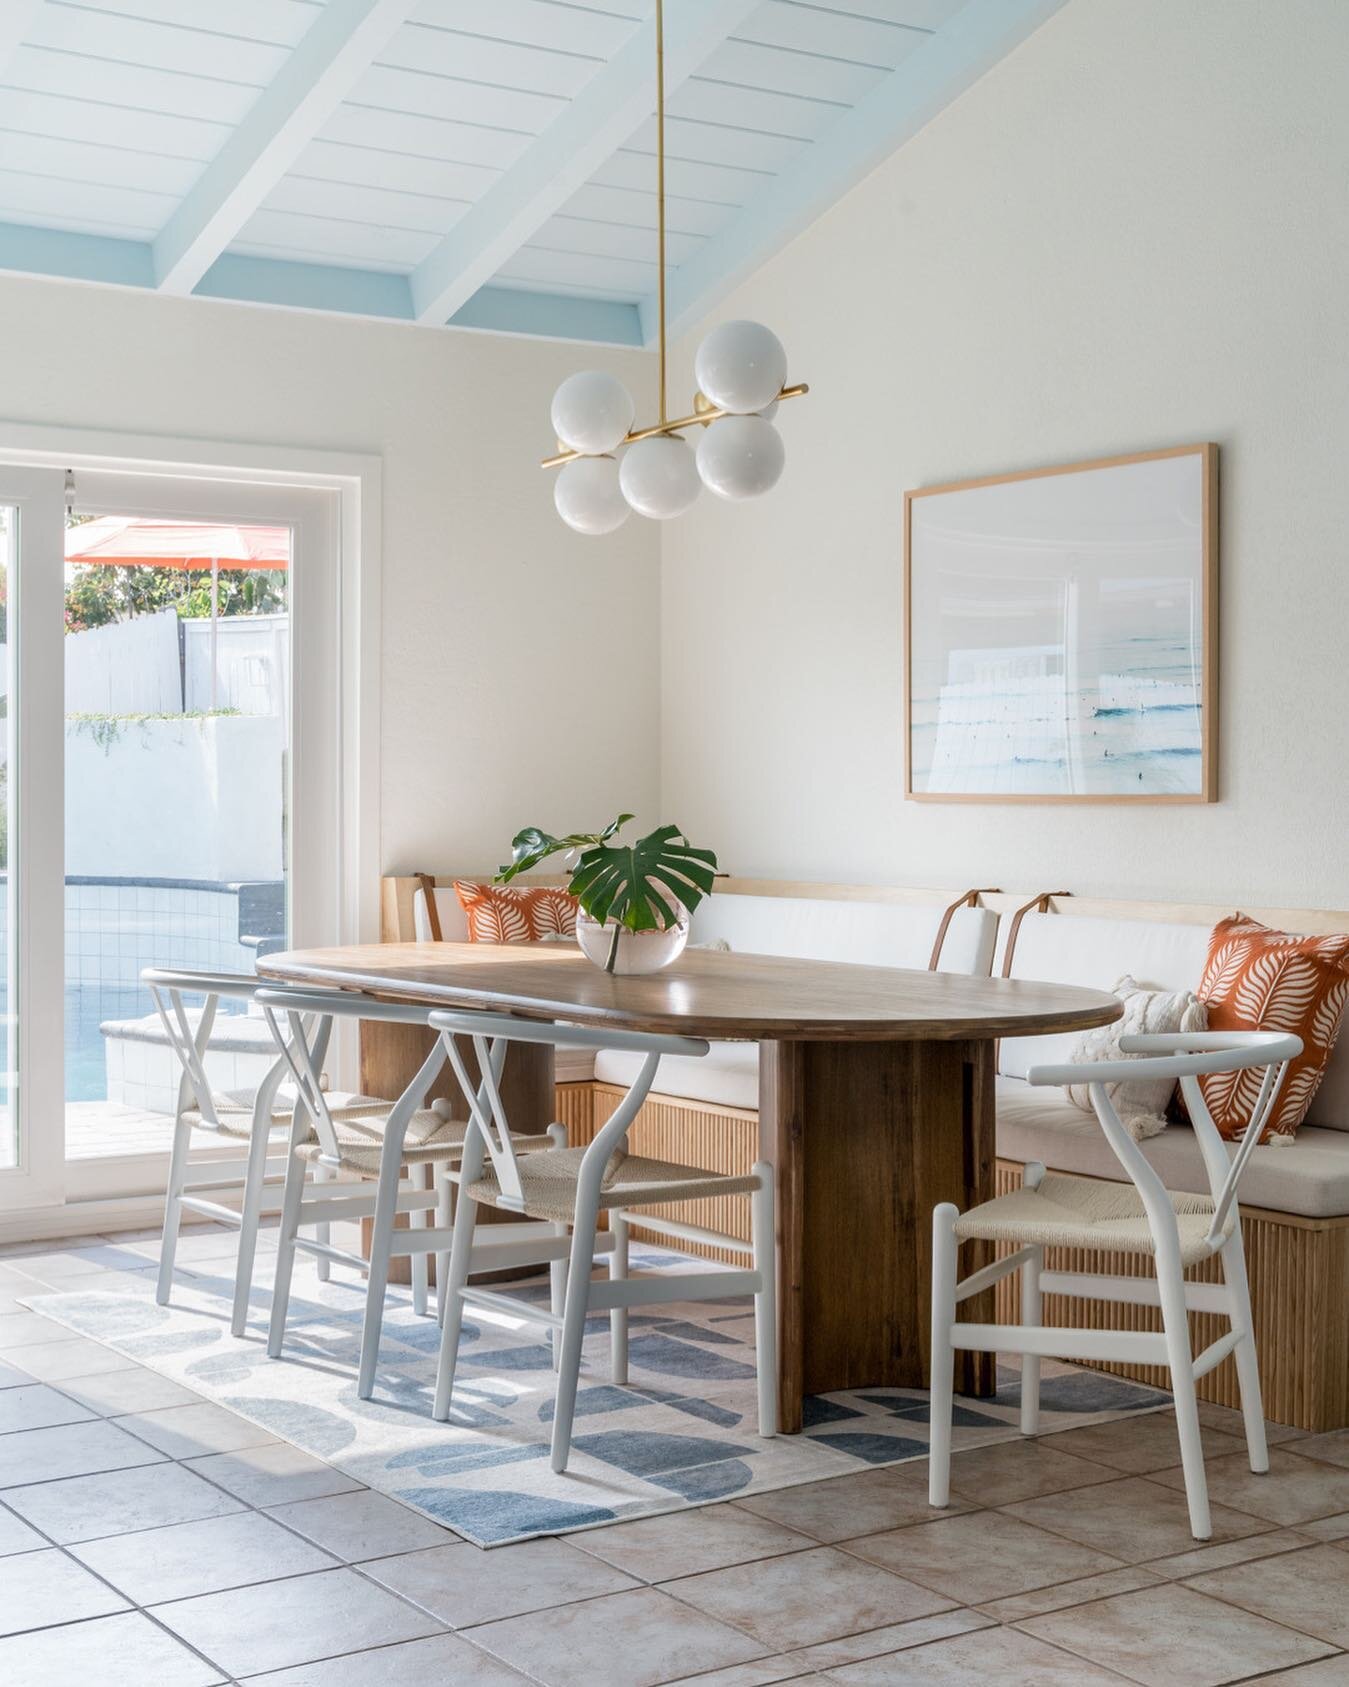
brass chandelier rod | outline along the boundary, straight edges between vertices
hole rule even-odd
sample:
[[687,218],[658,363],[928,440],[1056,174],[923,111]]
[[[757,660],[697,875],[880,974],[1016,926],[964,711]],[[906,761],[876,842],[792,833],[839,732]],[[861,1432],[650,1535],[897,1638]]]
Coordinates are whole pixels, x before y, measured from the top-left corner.
[[658,255],[659,380],[659,424],[662,429],[668,421],[667,398],[666,270],[665,140],[665,94],[663,16],[663,0],[656,0],[657,122]]
[[[671,420],[668,408],[666,167],[665,125],[664,0],[655,0],[657,160],[658,312],[659,396],[658,422],[652,426],[631,428],[618,444],[623,447],[658,435],[673,436],[695,425],[705,427],[722,418],[737,414],[717,406],[700,391],[694,394],[695,412]],[[594,454],[569,448],[559,439],[559,451],[540,460],[540,466],[548,470]],[[779,400],[805,395],[810,391],[805,381],[783,386],[777,396]]]
[[[705,426],[731,413],[714,406],[709,406],[692,414],[672,420],[665,420],[650,427],[631,429],[621,443],[628,444],[660,434],[673,434],[696,425]],[[540,460],[540,467],[551,468],[559,466],[586,454],[573,450],[565,450]],[[807,383],[801,382],[782,387],[779,396],[780,401],[806,395],[810,390]]]

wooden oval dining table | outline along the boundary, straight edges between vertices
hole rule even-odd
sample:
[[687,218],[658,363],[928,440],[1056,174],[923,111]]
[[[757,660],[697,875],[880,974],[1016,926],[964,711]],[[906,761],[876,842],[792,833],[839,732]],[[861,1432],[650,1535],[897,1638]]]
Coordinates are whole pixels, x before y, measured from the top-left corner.
[[[1084,1030],[1119,1018],[1116,997],[1076,986],[715,951],[687,950],[672,967],[643,977],[606,975],[569,944],[426,943],[369,945],[275,953],[259,960],[257,971],[276,981],[357,990],[384,999],[499,1012],[530,1018],[760,1044],[760,1152],[775,1168],[777,1187],[780,1424],[784,1432],[800,1431],[806,1396],[858,1388],[925,1388],[928,1382],[931,1211],[941,1201],[966,1209],[995,1195],[995,1045],[1000,1038]],[[361,1087],[368,1093],[396,1095],[415,1071],[430,1035],[414,1027],[367,1022],[362,1029]],[[516,1129],[541,1130],[554,1116],[552,1049],[524,1043],[512,1047],[502,1089]],[[992,1355],[960,1355],[957,1388],[980,1396],[994,1391]],[[992,1322],[992,1291],[964,1303],[968,1317]],[[973,1243],[970,1265],[985,1263]]]

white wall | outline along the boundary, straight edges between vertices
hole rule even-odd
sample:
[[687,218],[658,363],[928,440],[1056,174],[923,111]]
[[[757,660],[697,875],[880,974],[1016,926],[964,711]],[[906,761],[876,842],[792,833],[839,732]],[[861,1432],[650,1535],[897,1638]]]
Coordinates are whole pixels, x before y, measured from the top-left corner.
[[[737,872],[813,877],[1349,907],[1345,769],[1349,762],[1349,555],[1345,494],[1349,441],[1349,5],[1339,0],[1072,0],[1042,29],[730,299],[715,317],[754,316],[775,327],[812,395],[781,410],[789,465],[770,498],[738,507],[707,500],[663,535],[664,812]],[[901,795],[901,515],[905,487],[1203,439],[1221,443],[1221,803],[1196,809],[905,804]],[[694,334],[673,359],[677,384],[691,366]]]
[[658,674],[651,633],[658,605],[658,531],[635,519],[613,537],[595,542],[570,534],[552,511],[552,478],[535,465],[552,446],[548,400],[559,381],[580,366],[611,368],[644,399],[654,361],[639,354],[392,325],[12,277],[0,277],[0,412],[7,420],[381,454],[384,462],[382,864],[385,871],[495,864],[518,828],[530,821],[563,829],[601,825],[621,808],[655,812]]

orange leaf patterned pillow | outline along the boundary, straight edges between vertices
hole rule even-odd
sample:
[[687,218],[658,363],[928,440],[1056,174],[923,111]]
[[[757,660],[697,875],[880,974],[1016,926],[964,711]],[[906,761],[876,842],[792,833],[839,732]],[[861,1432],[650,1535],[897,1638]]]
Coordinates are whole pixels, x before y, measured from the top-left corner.
[[535,941],[557,935],[574,936],[578,903],[566,890],[553,887],[500,886],[455,880],[454,889],[465,912],[469,942],[508,943]]
[[[1207,1007],[1210,1031],[1265,1029],[1294,1032],[1304,1043],[1303,1054],[1289,1066],[1265,1136],[1290,1142],[1306,1114],[1330,1058],[1349,996],[1349,935],[1300,936],[1274,930],[1238,913],[1218,923],[1211,935],[1205,970],[1197,994]],[[1236,1138],[1248,1123],[1263,1074],[1260,1068],[1210,1075],[1200,1079],[1205,1101],[1223,1137]]]

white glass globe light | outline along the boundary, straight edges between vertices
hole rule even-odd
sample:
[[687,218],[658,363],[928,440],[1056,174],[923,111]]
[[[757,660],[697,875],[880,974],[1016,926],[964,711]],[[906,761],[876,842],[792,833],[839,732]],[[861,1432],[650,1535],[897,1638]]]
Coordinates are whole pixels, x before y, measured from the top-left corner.
[[787,362],[785,350],[775,334],[759,323],[737,319],[715,327],[700,344],[695,357],[695,375],[699,389],[720,409],[735,414],[748,414],[763,410],[776,400],[786,380]]
[[559,515],[567,525],[582,534],[597,536],[615,531],[628,517],[630,510],[620,488],[618,463],[611,456],[577,457],[562,467],[554,483],[554,502]]
[[551,407],[552,427],[564,447],[589,455],[600,455],[613,451],[622,441],[632,425],[635,410],[633,398],[620,380],[603,371],[581,371],[567,378],[555,392]]
[[757,496],[770,490],[780,478],[785,463],[785,451],[780,435],[770,423],[759,415],[730,415],[715,421],[705,432],[697,447],[697,468],[702,481],[714,494],[729,500],[739,500]]
[[623,495],[632,508],[651,519],[666,520],[682,514],[697,500],[702,484],[693,450],[681,439],[668,435],[654,435],[632,444],[624,453],[620,467],[620,482]]
[[766,421],[771,423],[775,420],[779,407],[779,400],[775,399],[771,404],[755,413],[760,416]]

